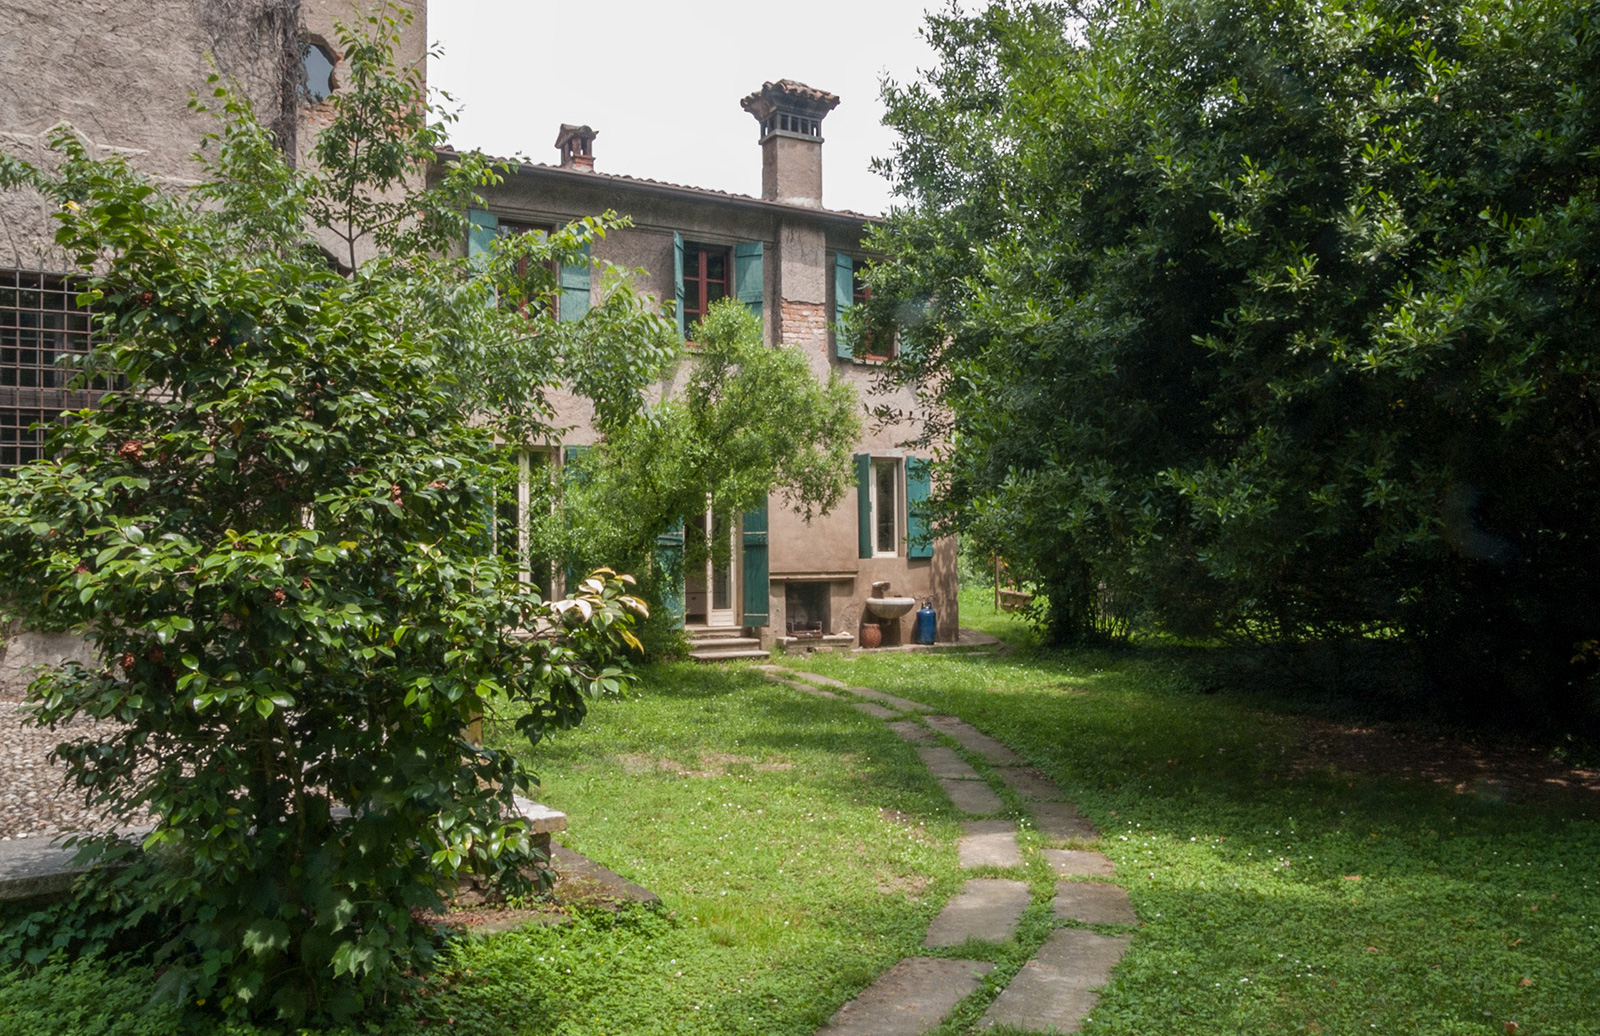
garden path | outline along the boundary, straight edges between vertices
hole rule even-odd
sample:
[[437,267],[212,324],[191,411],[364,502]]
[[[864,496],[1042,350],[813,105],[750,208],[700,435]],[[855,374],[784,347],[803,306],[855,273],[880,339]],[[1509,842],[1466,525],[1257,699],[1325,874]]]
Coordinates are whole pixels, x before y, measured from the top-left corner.
[[[1105,934],[1087,926],[1137,926],[1126,890],[1103,879],[1114,877],[1115,865],[1102,853],[1082,846],[1100,835],[1047,776],[1031,768],[1014,750],[955,716],[933,715],[930,706],[870,688],[854,687],[827,677],[771,665],[762,667],[768,679],[822,698],[851,700],[857,709],[886,722],[889,729],[912,746],[966,821],[956,847],[962,868],[983,870],[984,876],[971,878],[934,920],[922,945],[931,955],[903,958],[834,1015],[817,1036],[918,1036],[936,1027],[968,996],[988,996],[1003,983],[976,1027],[1005,1025],[1033,1032],[1077,1033],[1130,942],[1132,933]],[[1079,843],[1075,848],[1042,847],[1037,854],[1056,880],[1051,905],[1055,928],[1010,980],[994,973],[996,952],[1016,939],[1019,922],[1032,900],[1015,811],[1008,809],[1000,791],[1009,791],[1044,843]]]

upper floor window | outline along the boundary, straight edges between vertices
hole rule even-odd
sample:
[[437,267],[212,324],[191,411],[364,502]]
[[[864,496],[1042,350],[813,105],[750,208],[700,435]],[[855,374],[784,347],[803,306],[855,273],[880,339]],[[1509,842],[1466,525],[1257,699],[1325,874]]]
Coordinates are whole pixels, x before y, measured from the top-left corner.
[[682,309],[686,329],[705,316],[713,303],[729,295],[729,250],[725,247],[685,241],[683,246]]
[[854,336],[848,335],[838,326],[851,309],[864,303],[871,297],[871,290],[865,280],[866,262],[843,253],[836,253],[833,272],[834,290],[835,352],[839,358],[873,362],[886,361],[894,356],[895,336],[884,331],[857,328]]
[[315,104],[327,99],[334,91],[333,72],[337,62],[331,51],[319,42],[306,41],[301,44],[302,67],[303,71],[301,86],[302,96],[309,102]]

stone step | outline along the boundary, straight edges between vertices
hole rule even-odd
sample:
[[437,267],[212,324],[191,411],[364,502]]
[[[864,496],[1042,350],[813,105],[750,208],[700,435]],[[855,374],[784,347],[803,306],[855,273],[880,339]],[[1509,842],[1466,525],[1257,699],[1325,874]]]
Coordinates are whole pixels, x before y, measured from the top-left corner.
[[1021,767],[998,767],[997,771],[1005,783],[1023,800],[1040,801],[1055,801],[1063,798],[1061,791],[1052,780],[1032,769]]
[[689,642],[692,649],[743,649],[759,647],[760,643],[759,638],[736,636],[710,638],[691,638]]
[[839,700],[840,696],[829,691],[801,682],[787,679],[769,672],[765,676],[769,681],[784,685],[800,692],[818,697]]
[[977,989],[981,979],[995,966],[989,962],[912,957],[901,960],[854,999],[843,1005],[817,1036],[919,1036],[938,1025],[959,1002]]
[[1021,914],[1031,901],[1027,882],[1006,879],[980,878],[967,881],[960,894],[950,900],[931,924],[922,946],[929,948],[957,946],[969,938],[993,942],[1004,942],[1014,937]]
[[1082,929],[1065,928],[1054,931],[1031,960],[1027,962],[979,1021],[980,1029],[1003,1024],[1032,1032],[1048,1030],[1065,1034],[1080,1032],[1083,1021],[1098,1001],[1098,989],[1109,982],[1112,969],[1120,961],[1131,940],[1131,936],[1107,937]]
[[756,648],[736,648],[734,649],[714,649],[690,650],[689,657],[694,660],[707,663],[745,659],[766,659],[770,657],[770,652]]
[[866,687],[851,686],[847,688],[852,694],[879,702],[904,712],[923,712],[930,711],[931,707],[911,700]]
[[887,719],[899,715],[895,710],[870,702],[858,702],[853,704],[854,708],[878,719]]

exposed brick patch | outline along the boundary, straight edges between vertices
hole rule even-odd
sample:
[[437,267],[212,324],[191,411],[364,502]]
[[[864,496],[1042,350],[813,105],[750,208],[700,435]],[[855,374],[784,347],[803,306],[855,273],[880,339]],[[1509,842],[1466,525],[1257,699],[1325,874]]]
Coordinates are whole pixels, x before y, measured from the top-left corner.
[[780,339],[784,344],[818,349],[827,353],[829,324],[826,306],[822,304],[795,302],[784,300],[781,305]]

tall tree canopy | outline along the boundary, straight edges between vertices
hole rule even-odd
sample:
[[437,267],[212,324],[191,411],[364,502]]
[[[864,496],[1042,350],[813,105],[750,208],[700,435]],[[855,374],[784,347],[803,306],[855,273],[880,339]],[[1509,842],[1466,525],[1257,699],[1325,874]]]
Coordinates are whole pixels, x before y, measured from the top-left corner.
[[897,324],[907,358],[898,366],[945,409],[945,515],[979,544],[1002,553],[1047,591],[1058,635],[1092,631],[1110,601],[1142,621],[1180,632],[1273,638],[1387,637],[1426,648],[1441,679],[1567,709],[1591,696],[1600,629],[1600,416],[1594,379],[1600,340],[1600,5],[1538,0],[1512,4],[1450,0],[1110,0],[1080,4],[998,3],[978,14],[933,16],[927,32],[941,59],[923,81],[886,87],[898,145],[883,165],[904,201],[882,230],[870,318]]

